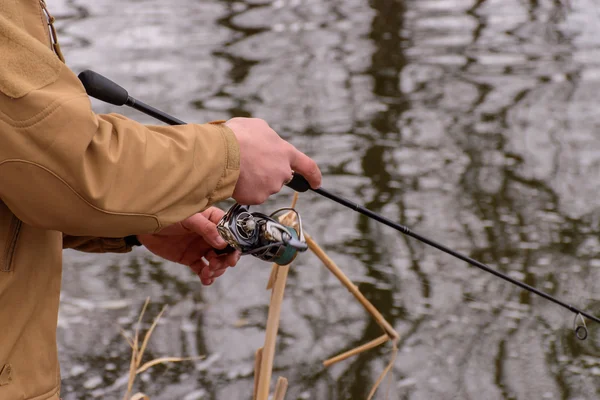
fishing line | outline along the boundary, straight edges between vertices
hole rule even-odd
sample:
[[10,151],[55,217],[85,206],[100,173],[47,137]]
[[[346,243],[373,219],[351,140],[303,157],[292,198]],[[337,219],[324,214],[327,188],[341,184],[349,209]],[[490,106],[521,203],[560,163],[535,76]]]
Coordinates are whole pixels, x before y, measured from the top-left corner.
[[[347,199],[336,195],[322,188],[312,189],[306,179],[298,173],[294,173],[292,180],[285,185],[298,192],[305,192],[310,190],[322,196],[385,225],[401,233],[414,238],[426,244],[453,256],[512,284],[546,299],[572,312],[582,320],[584,324],[576,323],[575,332],[577,338],[584,340],[587,336],[587,329],[583,316],[600,324],[600,318],[560,300],[540,290],[493,269],[482,263],[412,231],[407,227],[391,220]],[[78,75],[88,95],[102,101],[118,106],[127,105],[171,125],[181,125],[186,123],[171,116],[130,96],[124,88],[105,77],[91,70],[86,70]]]

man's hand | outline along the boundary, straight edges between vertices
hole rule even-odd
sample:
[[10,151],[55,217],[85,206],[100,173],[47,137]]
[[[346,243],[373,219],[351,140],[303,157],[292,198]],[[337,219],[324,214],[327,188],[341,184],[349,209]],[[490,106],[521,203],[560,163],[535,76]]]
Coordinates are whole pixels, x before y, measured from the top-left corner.
[[293,171],[297,172],[305,177],[314,190],[321,185],[321,173],[316,163],[289,143],[282,139],[264,120],[255,118],[234,118],[224,123],[235,133],[240,149],[240,174],[232,196],[238,203],[246,205],[261,204],[271,195],[280,191],[284,184],[291,179]]
[[[189,266],[200,278],[203,285],[211,285],[215,279],[223,274],[229,266],[235,266],[239,260],[241,254],[237,251],[225,255],[217,256],[213,250],[225,248],[227,244],[219,235],[216,228],[216,224],[225,213],[216,207],[210,207],[204,211],[196,214],[176,224],[167,227],[156,234],[137,235],[138,240],[153,253],[165,259]],[[204,257],[208,262],[207,264],[203,259]]]

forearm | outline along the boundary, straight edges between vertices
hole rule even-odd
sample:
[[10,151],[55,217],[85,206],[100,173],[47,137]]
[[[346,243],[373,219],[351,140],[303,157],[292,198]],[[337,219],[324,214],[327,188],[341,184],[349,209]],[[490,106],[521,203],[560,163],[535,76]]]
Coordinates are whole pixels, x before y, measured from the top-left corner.
[[22,221],[30,225],[59,231],[78,236],[117,237],[153,232],[187,217],[232,194],[239,172],[239,151],[233,131],[221,124],[188,125],[173,127],[145,126],[119,115],[95,115],[82,87],[76,77],[65,66],[55,82],[17,99],[0,98],[0,109],[4,112],[0,122],[0,197]]

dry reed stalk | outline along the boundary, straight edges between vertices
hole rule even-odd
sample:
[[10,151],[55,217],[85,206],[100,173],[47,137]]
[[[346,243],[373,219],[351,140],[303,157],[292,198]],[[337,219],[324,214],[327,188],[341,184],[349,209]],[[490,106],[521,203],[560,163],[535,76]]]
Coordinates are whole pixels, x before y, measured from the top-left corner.
[[399,339],[399,335],[391,325],[385,320],[381,314],[364,296],[336,264],[335,264],[309,235],[305,233],[305,237],[308,245],[311,250],[354,296],[373,317],[387,335],[393,342],[394,349],[391,361],[379,377],[369,395],[367,400],[371,400],[383,380],[393,367],[398,352],[397,343]]
[[[280,318],[281,306],[289,269],[289,265],[283,266],[273,263],[270,276],[267,285],[267,290],[272,290],[271,298],[269,309],[265,339],[265,343],[263,347],[257,350],[255,357],[255,367],[254,400],[268,400],[270,382],[272,374],[272,368],[275,350],[275,345]],[[297,222],[295,213],[289,212],[278,218],[281,223],[288,226],[294,226]],[[298,200],[299,194],[295,191],[290,208],[295,208]],[[283,378],[285,381],[284,396],[287,389],[287,379]],[[277,383],[280,383],[281,377]]]
[[[398,353],[397,340],[393,341],[393,348],[392,357],[389,363],[384,370],[380,375],[377,380],[372,389],[367,399],[367,400],[371,400],[374,396],[378,388],[388,374],[392,370]],[[386,395],[386,400],[389,396],[389,389]]]
[[144,336],[141,345],[139,345],[139,332],[142,320],[149,303],[149,298],[147,298],[140,314],[136,325],[134,337],[131,340],[125,333],[124,335],[128,343],[132,348],[132,354],[128,376],[128,381],[127,390],[123,400],[149,400],[148,396],[139,392],[131,396],[132,389],[137,375],[156,365],[171,362],[177,362],[200,359],[204,357],[162,357],[147,362],[142,365],[142,359],[150,338],[160,319],[166,310],[166,305],[155,318],[149,329]]
[[287,379],[283,377],[279,377],[277,381],[276,386],[273,397],[273,400],[284,400],[286,392],[288,387],[288,383]]
[[279,326],[281,307],[282,302],[289,269],[289,264],[278,268],[277,276],[272,293],[269,308],[265,338],[265,342],[263,347],[261,364],[257,394],[257,400],[268,400],[269,396],[270,380],[271,380],[277,333]]
[[324,367],[328,367],[351,357],[372,349],[383,344],[387,342],[390,338],[387,333],[378,338],[356,348],[343,353],[337,356],[331,358],[323,362]]
[[273,262],[271,271],[268,282],[267,283],[266,290],[272,290],[273,288],[274,283],[275,283],[279,265]]
[[255,363],[254,368],[255,366],[254,375],[254,381],[253,400],[256,400],[257,398],[258,385],[260,373],[260,369],[262,361],[262,353],[263,349],[262,347],[258,349],[257,350],[255,354]]
[[373,317],[375,320],[391,339],[396,340],[399,338],[399,334],[395,330],[385,319],[381,314],[366,298],[352,282],[327,254],[323,251],[317,243],[313,240],[311,236],[305,233],[306,241],[310,249],[339,280],[354,296]]
[[124,397],[124,400],[129,399],[135,379],[135,371],[137,368],[136,362],[137,364],[139,349],[138,345],[139,335],[139,330],[141,323],[143,317],[146,309],[149,303],[149,298],[147,298],[144,304],[136,325],[134,338],[130,341],[128,338],[128,342],[132,347],[132,356],[130,362],[127,391]]
[[[257,350],[255,357],[254,395],[252,400],[268,400],[270,384],[272,373],[276,339],[279,326],[281,307],[290,265],[282,266],[273,264],[266,290],[272,289],[264,346]],[[391,339],[394,344],[394,351],[391,361],[382,373],[371,391],[367,400],[371,400],[383,380],[392,368],[396,358],[399,335],[380,313],[364,296],[336,264],[326,254],[310,236],[305,234],[306,241],[310,249],[354,296],[371,315],[384,331],[384,335],[366,344],[325,361],[323,365],[327,367],[353,356],[381,345]],[[288,386],[287,378],[279,377],[272,400],[283,400]],[[279,221],[285,225],[292,226],[296,223],[294,214],[290,212],[280,217]],[[291,208],[295,207],[299,193],[295,193]]]

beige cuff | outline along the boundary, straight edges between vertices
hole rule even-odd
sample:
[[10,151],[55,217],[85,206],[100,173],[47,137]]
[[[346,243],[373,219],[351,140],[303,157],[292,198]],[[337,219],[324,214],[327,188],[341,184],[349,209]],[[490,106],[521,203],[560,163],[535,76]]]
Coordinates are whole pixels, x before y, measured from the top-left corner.
[[225,141],[226,159],[226,165],[222,175],[216,187],[209,197],[209,204],[213,204],[217,202],[231,197],[234,191],[240,172],[240,153],[239,144],[233,131],[224,124],[224,120],[210,121],[209,124],[210,124],[219,126],[221,134]]

